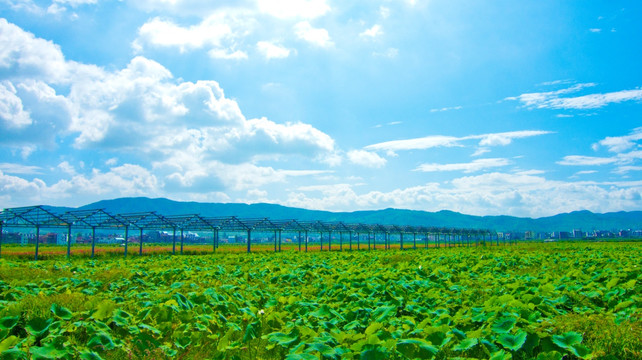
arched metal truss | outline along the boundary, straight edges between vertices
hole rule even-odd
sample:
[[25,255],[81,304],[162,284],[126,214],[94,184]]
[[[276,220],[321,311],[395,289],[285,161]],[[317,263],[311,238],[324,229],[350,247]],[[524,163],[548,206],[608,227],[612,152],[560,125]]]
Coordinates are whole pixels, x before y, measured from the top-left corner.
[[[338,236],[339,245],[338,250],[344,250],[346,235],[348,250],[353,250],[353,244],[359,250],[366,244],[361,242],[366,238],[367,250],[376,249],[377,243],[383,244],[384,249],[390,249],[395,236],[401,249],[416,249],[418,236],[422,238],[427,249],[430,238],[436,246],[468,246],[494,240],[499,246],[499,238],[496,232],[484,229],[461,229],[427,226],[422,226],[371,224],[353,224],[341,222],[301,221],[293,219],[285,220],[274,220],[267,218],[239,218],[235,216],[217,217],[204,217],[198,214],[177,215],[165,216],[154,211],[150,212],[113,214],[102,209],[76,210],[61,212],[45,206],[32,206],[28,207],[8,208],[0,212],[0,235],[4,228],[36,228],[36,244],[34,258],[38,260],[40,229],[67,229],[67,256],[71,256],[71,229],[92,229],[91,256],[95,256],[96,230],[108,229],[124,231],[124,257],[128,254],[128,239],[130,231],[140,232],[139,255],[143,253],[143,232],[147,230],[172,231],[172,254],[176,253],[177,240],[180,240],[180,253],[183,253],[185,231],[206,231],[212,233],[212,248],[214,252],[219,246],[219,232],[242,232],[247,234],[246,243],[248,253],[252,251],[252,232],[274,233],[274,251],[281,251],[281,234],[286,233],[297,233],[298,251],[308,251],[309,233],[319,234],[318,241],[321,250],[333,251],[333,234]],[[2,236],[0,236],[0,257],[2,246]]]

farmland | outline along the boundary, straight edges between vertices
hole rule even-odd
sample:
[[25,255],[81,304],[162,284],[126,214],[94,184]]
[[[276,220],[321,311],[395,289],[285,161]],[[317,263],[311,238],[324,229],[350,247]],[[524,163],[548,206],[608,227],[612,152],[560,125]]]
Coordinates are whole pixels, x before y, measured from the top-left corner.
[[0,348],[3,358],[131,359],[143,357],[189,359],[340,359],[411,359],[415,358],[538,359],[586,358],[605,359],[642,359],[642,267],[640,243],[557,243],[491,247],[327,252],[237,253],[233,251],[189,256],[170,256],[165,249],[139,257],[103,254],[95,259],[75,255],[69,260],[54,254],[36,263],[20,256],[4,256],[12,248],[4,249],[0,265]]

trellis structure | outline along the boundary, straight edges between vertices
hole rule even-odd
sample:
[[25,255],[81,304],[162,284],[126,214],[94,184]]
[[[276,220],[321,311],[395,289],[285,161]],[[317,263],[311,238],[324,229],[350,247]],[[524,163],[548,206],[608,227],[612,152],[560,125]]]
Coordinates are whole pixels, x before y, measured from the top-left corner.
[[[319,234],[320,250],[324,251],[324,235],[327,235],[327,251],[332,251],[333,234],[339,234],[339,252],[344,250],[344,235],[348,234],[349,250],[353,250],[353,239],[357,242],[357,250],[361,250],[362,235],[367,237],[368,250],[377,250],[377,236],[385,249],[391,249],[392,235],[398,235],[400,249],[417,249],[417,236],[423,236],[424,247],[428,248],[429,239],[432,237],[436,247],[440,247],[442,238],[445,246],[465,246],[470,246],[472,240],[477,245],[488,237],[491,244],[494,236],[499,246],[499,238],[494,231],[477,229],[455,229],[421,226],[372,224],[349,224],[342,222],[302,221],[293,219],[287,220],[274,220],[267,218],[239,218],[235,216],[219,217],[205,217],[195,214],[165,216],[154,211],[149,212],[114,214],[108,212],[103,209],[59,211],[43,206],[7,208],[0,212],[0,235],[5,228],[32,228],[36,230],[35,253],[33,258],[38,259],[40,236],[40,230],[44,228],[67,229],[67,256],[71,256],[71,229],[92,229],[91,256],[95,255],[96,229],[115,229],[124,232],[124,256],[128,256],[129,230],[140,232],[139,255],[143,254],[143,234],[145,230],[172,230],[172,254],[176,254],[177,232],[180,232],[180,254],[183,254],[185,231],[205,231],[212,232],[212,248],[214,252],[219,248],[219,231],[243,232],[247,235],[246,252],[252,252],[252,232],[266,232],[274,234],[274,252],[281,251],[282,233],[297,233],[298,251],[308,251],[309,233]],[[0,257],[1,256],[3,236],[0,236]],[[407,246],[407,238],[412,239],[412,247]]]

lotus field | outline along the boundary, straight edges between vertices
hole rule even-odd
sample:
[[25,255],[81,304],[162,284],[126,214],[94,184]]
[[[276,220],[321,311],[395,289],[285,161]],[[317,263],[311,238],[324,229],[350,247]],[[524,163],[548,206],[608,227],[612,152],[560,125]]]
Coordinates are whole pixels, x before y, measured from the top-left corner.
[[371,251],[221,253],[184,256],[160,254],[127,257],[118,256],[51,258],[37,262],[4,255],[0,262],[0,359],[14,359],[402,359],[642,359],[642,243],[551,243],[493,247],[425,248],[404,251],[379,249]]

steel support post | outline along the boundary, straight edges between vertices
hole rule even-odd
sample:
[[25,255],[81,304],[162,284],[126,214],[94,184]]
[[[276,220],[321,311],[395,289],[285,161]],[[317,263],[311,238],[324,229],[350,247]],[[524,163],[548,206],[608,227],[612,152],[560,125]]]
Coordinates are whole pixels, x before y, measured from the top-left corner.
[[332,236],[332,231],[329,231],[328,236],[328,251],[331,252]]
[[357,250],[360,251],[360,234],[361,233],[357,232]]
[[184,241],[184,230],[185,229],[181,228],[180,239],[180,255],[183,255]]
[[140,229],[139,247],[139,256],[142,256],[143,246],[143,228]]
[[125,259],[127,257],[128,247],[128,226],[125,226],[125,240],[124,255]]
[[176,245],[176,228],[173,228],[173,241],[172,254],[175,255]]
[[95,241],[96,239],[95,234],[96,226],[92,227],[92,244],[91,257],[93,258],[95,254]]
[[250,253],[251,251],[251,229],[248,229],[247,232],[247,253]]
[[343,247],[343,232],[339,232],[340,238],[339,237],[340,245],[340,251],[342,251]]
[[308,252],[308,239],[309,241],[308,235],[308,231],[305,231],[305,252]]
[[351,230],[349,233],[350,238],[349,236],[349,250],[352,251],[352,245],[353,235]]
[[278,233],[278,251],[280,252],[282,251],[281,247],[282,243],[282,230],[279,230]]
[[35,254],[35,258],[36,262],[38,260],[39,242],[40,230],[39,226],[36,226],[36,243]]
[[278,231],[274,230],[274,252],[277,252],[277,232]]
[[404,238],[403,233],[404,232],[400,233],[400,250],[404,250],[403,244]]
[[67,258],[70,258],[71,239],[71,225],[68,225],[67,232]]
[[416,244],[416,233],[413,233],[413,249],[417,250],[416,249],[417,247]]
[[323,251],[323,232],[318,233],[320,234],[320,250]]

